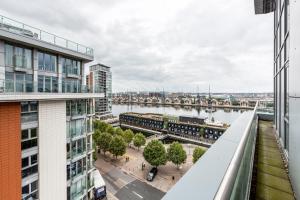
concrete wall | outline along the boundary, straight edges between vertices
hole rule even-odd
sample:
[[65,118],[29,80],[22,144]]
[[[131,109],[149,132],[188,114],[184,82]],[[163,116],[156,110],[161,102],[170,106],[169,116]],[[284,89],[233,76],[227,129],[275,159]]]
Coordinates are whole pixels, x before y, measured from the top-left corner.
[[66,165],[66,101],[40,101],[39,104],[39,181],[39,194],[40,194],[39,198],[43,200],[54,200],[52,199],[66,200],[67,198]]
[[20,113],[20,103],[0,103],[0,200],[21,199],[21,138]]
[[300,17],[300,0],[291,0],[290,3],[290,54],[289,89],[289,120],[290,124],[289,131],[289,168],[294,191],[296,192],[297,199],[300,199],[300,123],[300,75],[300,25],[299,21]]

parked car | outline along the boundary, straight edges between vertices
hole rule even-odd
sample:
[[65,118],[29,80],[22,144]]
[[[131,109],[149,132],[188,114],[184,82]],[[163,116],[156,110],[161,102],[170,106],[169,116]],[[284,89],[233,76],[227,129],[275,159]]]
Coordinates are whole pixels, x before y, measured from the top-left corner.
[[157,173],[158,169],[155,167],[153,167],[149,172],[147,176],[147,180],[149,181],[153,181]]

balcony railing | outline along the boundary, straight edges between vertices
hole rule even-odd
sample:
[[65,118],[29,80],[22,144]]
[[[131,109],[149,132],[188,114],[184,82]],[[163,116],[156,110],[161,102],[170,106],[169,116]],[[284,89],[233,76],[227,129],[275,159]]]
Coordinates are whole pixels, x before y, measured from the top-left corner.
[[208,150],[200,159],[177,183],[164,197],[163,200],[184,199],[239,199],[249,199],[251,185],[253,164],[257,131],[257,124],[258,118],[257,113],[257,104],[254,111],[244,112]]
[[77,43],[66,39],[45,31],[17,21],[0,15],[0,29],[3,29],[7,31],[27,37],[33,38],[34,39],[39,40],[65,48],[77,52],[90,56],[93,56],[93,49],[91,48]]
[[0,95],[2,94],[17,93],[32,93],[36,92],[41,93],[103,93],[103,88],[98,88],[96,91],[94,88],[94,90],[85,85],[75,85],[69,82],[65,81],[62,83],[57,83],[49,85],[45,84],[44,83],[39,85],[39,83],[37,82],[25,80],[6,80],[0,79]]

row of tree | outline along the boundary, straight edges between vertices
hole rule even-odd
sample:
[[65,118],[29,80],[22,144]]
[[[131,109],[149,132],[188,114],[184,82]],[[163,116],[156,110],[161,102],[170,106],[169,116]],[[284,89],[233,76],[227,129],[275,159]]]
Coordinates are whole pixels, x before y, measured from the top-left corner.
[[[165,165],[167,161],[170,161],[175,164],[178,169],[181,164],[185,163],[187,156],[186,152],[181,144],[177,142],[173,142],[168,148],[167,151],[161,141],[157,140],[152,140],[152,141],[148,143],[144,150],[143,155],[146,161],[153,166],[157,167],[161,165]],[[193,162],[195,163],[205,152],[205,150],[199,147],[198,147],[194,149],[193,156]]]
[[126,146],[131,144],[133,141],[133,145],[139,149],[141,146],[145,145],[146,141],[145,136],[141,133],[134,134],[130,129],[128,129],[124,131],[120,128],[115,128],[110,125],[105,123],[106,122],[99,121],[95,121],[94,124],[94,128],[95,132],[93,138],[95,142],[95,143],[98,147],[104,154],[108,151],[116,157],[124,155],[126,152]]
[[[141,146],[145,145],[146,141],[145,137],[142,133],[138,133],[134,134],[130,129],[124,131],[120,128],[115,128],[108,124],[104,122],[100,121],[94,121],[94,128],[95,132],[93,136],[95,143],[98,147],[103,153],[109,152],[114,155],[116,159],[126,153],[126,146],[132,144],[139,149]],[[153,140],[148,143],[144,149],[143,155],[146,161],[153,166],[157,167],[161,165],[165,165],[167,161],[171,161],[173,163],[178,167],[186,161],[187,156],[186,152],[181,144],[177,142],[173,142],[168,148],[167,151],[161,141],[157,140]],[[193,156],[193,162],[195,163],[206,151],[202,148],[198,147],[194,149]]]

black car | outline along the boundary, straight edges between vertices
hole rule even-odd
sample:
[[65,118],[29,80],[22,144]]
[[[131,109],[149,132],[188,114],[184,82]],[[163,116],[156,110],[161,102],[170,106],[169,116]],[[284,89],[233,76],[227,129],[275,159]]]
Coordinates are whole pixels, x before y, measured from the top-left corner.
[[153,181],[153,180],[155,177],[157,173],[158,169],[155,167],[153,167],[149,172],[147,176],[147,180],[149,181]]

